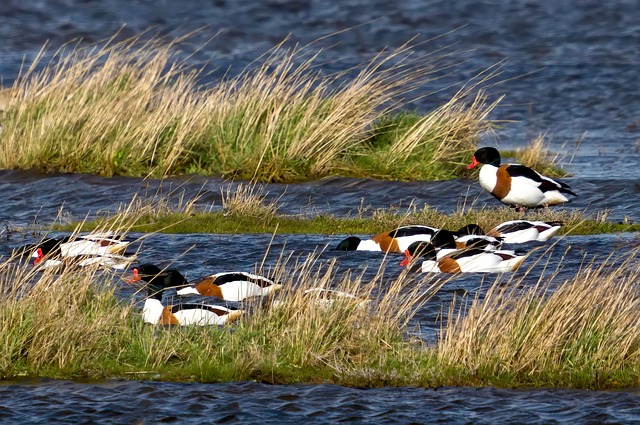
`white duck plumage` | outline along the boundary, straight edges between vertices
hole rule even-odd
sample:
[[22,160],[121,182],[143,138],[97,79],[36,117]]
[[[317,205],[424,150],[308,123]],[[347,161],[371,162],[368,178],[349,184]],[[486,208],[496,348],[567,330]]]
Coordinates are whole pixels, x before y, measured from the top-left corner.
[[497,273],[515,271],[522,263],[527,256],[518,254],[514,251],[498,249],[489,251],[482,248],[474,248],[456,249],[454,236],[448,231],[442,231],[435,235],[431,243],[415,243],[405,252],[406,258],[400,264],[404,266],[408,264],[415,255],[424,259],[420,264],[420,271],[432,273],[466,273],[470,272]]
[[520,220],[513,220],[499,224],[488,232],[488,235],[503,238],[505,243],[512,244],[524,243],[534,241],[546,242],[559,231],[564,223],[557,221],[552,222]]
[[568,202],[567,194],[577,196],[567,184],[542,175],[534,170],[521,164],[501,164],[500,154],[497,149],[490,147],[482,147],[475,152],[471,164],[467,165],[469,169],[483,163],[479,175],[479,182],[482,188],[487,191],[504,204],[520,208],[532,208],[555,205]]
[[198,282],[178,290],[176,294],[181,295],[197,294],[207,296],[216,296],[225,300],[234,301],[241,301],[251,297],[260,297],[269,296],[282,287],[269,278],[246,272],[222,272],[205,277]]
[[186,279],[177,270],[161,270],[153,265],[145,264],[133,269],[133,278],[129,280],[130,284],[141,280],[147,282],[147,298],[144,303],[142,315],[144,322],[152,324],[185,326],[192,325],[198,326],[217,325],[223,325],[238,319],[243,314],[241,310],[229,308],[228,306],[208,303],[181,303],[174,305],[162,305],[162,294],[166,289],[187,283]]

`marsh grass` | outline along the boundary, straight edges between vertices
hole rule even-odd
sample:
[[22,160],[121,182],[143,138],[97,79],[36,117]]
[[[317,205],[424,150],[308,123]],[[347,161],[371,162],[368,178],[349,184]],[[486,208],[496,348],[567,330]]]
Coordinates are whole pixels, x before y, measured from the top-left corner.
[[[72,221],[66,224],[55,225],[58,230],[72,230],[77,226],[86,231],[101,227],[114,221],[129,221],[137,232],[193,233],[274,233],[295,234],[306,233],[334,235],[339,234],[375,234],[393,229],[403,225],[419,224],[454,230],[471,223],[476,223],[486,232],[502,222],[521,219],[520,214],[508,207],[478,207],[462,204],[452,213],[444,213],[425,204],[421,206],[412,201],[407,206],[393,205],[388,208],[371,208],[362,204],[353,214],[342,217],[325,214],[317,216],[297,216],[277,214],[281,196],[274,199],[268,199],[263,187],[252,183],[239,183],[222,189],[222,210],[214,210],[212,205],[203,210],[197,207],[195,200],[182,200],[177,207],[168,204],[165,198],[137,198],[134,204],[111,216],[98,215],[79,223]],[[609,220],[610,210],[591,214],[581,210],[557,209],[539,209],[526,212],[526,220],[561,221],[564,225],[559,234],[590,234],[640,231],[640,225],[627,221],[617,223]]]
[[[388,267],[395,267],[395,259],[382,256],[373,277],[339,268],[336,260],[323,258],[321,251],[295,257],[283,252],[273,264],[257,263],[254,272],[271,277],[284,286],[273,298],[246,301],[242,319],[231,326],[167,328],[143,324],[139,313],[142,300],[140,293],[132,299],[121,274],[106,271],[65,269],[58,274],[38,270],[13,258],[0,264],[0,375],[6,378],[19,375],[65,377],[123,377],[148,379],[213,381],[254,380],[273,383],[324,382],[367,387],[398,385],[438,386],[443,385],[553,386],[588,388],[618,388],[638,385],[640,377],[640,340],[636,331],[640,317],[637,283],[640,272],[639,249],[635,246],[622,255],[584,264],[576,275],[559,283],[556,272],[532,282],[525,280],[533,269],[543,267],[553,250],[544,254],[522,274],[486,278],[487,287],[461,305],[455,298],[436,344],[428,344],[420,339],[420,330],[412,324],[418,311],[454,277],[394,271],[391,278]],[[303,291],[314,288],[339,290],[354,295],[320,303]]]
[[284,193],[277,197],[276,199],[268,200],[268,193],[265,193],[265,187],[255,182],[239,183],[236,185],[230,184],[225,187],[221,188],[222,200],[222,209],[224,216],[240,219],[252,219],[261,220],[267,223],[271,222],[275,217],[278,209],[281,204],[280,201]]
[[[204,86],[202,70],[191,67],[175,53],[182,37],[168,43],[139,37],[117,42],[117,36],[96,45],[68,44],[49,56],[46,46],[14,82],[2,121],[4,129],[0,141],[0,168],[34,168],[51,172],[71,172],[104,175],[158,176],[194,173],[272,182],[306,180],[334,174],[400,179],[450,178],[460,174],[454,165],[471,149],[480,134],[492,126],[486,117],[499,101],[488,101],[481,86],[495,75],[491,69],[466,84],[445,105],[405,126],[401,111],[422,95],[415,89],[424,87],[455,66],[454,53],[441,51],[419,56],[409,44],[381,53],[358,67],[335,74],[320,73],[321,53],[310,46],[293,46],[285,39],[238,75],[224,77]],[[387,145],[379,146],[371,141],[390,127],[402,127]]]
[[577,275],[555,287],[541,279],[536,284],[522,285],[522,281],[501,285],[493,285],[482,300],[476,299],[448,322],[438,346],[438,356],[442,362],[480,380],[518,382],[537,386],[541,381],[563,386],[590,388],[638,385],[640,360],[640,335],[637,331],[640,320],[640,294],[636,285],[640,276],[639,249],[635,248],[623,255],[584,265]]
[[544,175],[551,177],[564,177],[570,175],[557,165],[565,159],[569,154],[552,153],[548,147],[549,143],[543,133],[535,138],[527,145],[523,148],[515,151],[503,151],[503,156],[511,156],[515,158],[517,162],[527,166],[535,170]]

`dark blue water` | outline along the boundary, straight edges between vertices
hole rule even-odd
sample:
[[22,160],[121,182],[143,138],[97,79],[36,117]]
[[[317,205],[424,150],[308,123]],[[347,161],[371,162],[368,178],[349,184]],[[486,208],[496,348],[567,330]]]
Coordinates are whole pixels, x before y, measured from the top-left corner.
[[[565,208],[606,215],[612,221],[640,221],[640,6],[634,1],[476,1],[314,1],[148,0],[126,1],[70,0],[30,1],[4,0],[0,8],[0,82],[6,87],[17,77],[23,59],[31,60],[46,40],[55,48],[77,36],[94,43],[121,29],[122,38],[139,34],[153,26],[151,32],[171,37],[202,28],[179,47],[191,56],[190,61],[211,71],[212,79],[228,70],[237,72],[290,33],[291,41],[306,44],[337,31],[351,29],[315,43],[328,49],[322,56],[327,71],[341,70],[367,60],[386,46],[397,47],[417,35],[419,42],[440,36],[415,48],[423,54],[440,48],[458,52],[455,57],[464,60],[451,75],[421,88],[432,93],[415,105],[424,112],[440,105],[457,86],[482,70],[503,60],[501,73],[487,89],[491,96],[507,95],[491,117],[504,123],[495,135],[489,136],[482,142],[503,148],[521,147],[543,132],[573,177],[565,179],[580,196]],[[640,423],[637,391],[585,391],[561,389],[415,388],[356,389],[329,385],[272,386],[248,382],[214,384],[129,381],[81,382],[45,380],[1,381],[0,386],[0,417],[10,423],[173,423],[229,422],[300,423],[354,422],[359,423]],[[102,211],[112,212],[138,194],[172,193],[176,201],[183,191],[187,198],[202,193],[198,207],[215,209],[221,206],[220,189],[231,183],[202,178],[150,181],[121,177],[107,179],[81,175],[42,175],[34,172],[0,170],[0,237],[4,238],[0,253],[6,255],[12,247],[32,240],[33,236],[16,230],[53,221],[56,216],[76,218]],[[361,206],[375,208],[428,204],[448,213],[462,205],[497,205],[473,180],[399,183],[360,179],[330,178],[302,184],[266,186],[269,199],[280,198],[280,214],[356,214]],[[264,253],[272,235],[155,235],[144,242],[140,260],[173,264],[191,277],[224,270],[251,269],[260,263],[273,264],[281,251],[296,255],[334,246],[346,235],[275,235],[270,253]],[[551,253],[535,252],[522,267],[527,268],[543,255],[549,269],[534,266],[529,277],[532,281],[560,266],[557,282],[574,274],[582,262],[632,250],[640,244],[637,234],[560,238]],[[454,279],[422,308],[414,318],[427,341],[435,340],[440,325],[438,312],[455,296],[479,294],[494,277],[469,276]],[[321,254],[321,262],[337,256],[342,270],[364,270],[371,276],[383,261],[377,253],[341,253],[328,249]],[[389,280],[399,273],[398,258],[390,256],[385,270]]]
[[[553,424],[557,423],[632,424],[640,420],[639,393],[630,391],[624,392],[610,391],[590,392],[560,389],[511,390],[488,388],[442,388],[434,389],[400,388],[367,389],[347,388],[330,385],[304,385],[276,386],[247,382],[228,384],[194,384],[114,381],[96,383],[43,380],[6,381],[0,384],[0,414],[7,423],[49,424],[53,422],[72,423],[266,423],[270,424],[291,423],[325,424],[330,423],[350,423],[367,424],[390,423],[418,424],[427,423],[519,424],[526,423]],[[8,399],[15,400],[8,409]]]

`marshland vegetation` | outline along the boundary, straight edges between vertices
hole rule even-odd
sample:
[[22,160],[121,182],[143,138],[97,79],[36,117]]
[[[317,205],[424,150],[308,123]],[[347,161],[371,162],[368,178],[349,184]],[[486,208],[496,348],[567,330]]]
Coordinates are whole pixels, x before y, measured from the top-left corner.
[[[0,139],[0,167],[60,172],[159,177],[181,174],[211,175],[265,182],[294,182],[334,175],[399,180],[428,180],[460,177],[481,136],[499,125],[488,118],[502,98],[490,99],[483,88],[499,75],[498,67],[482,71],[470,81],[461,81],[449,100],[431,112],[415,113],[412,102],[437,88],[435,81],[456,68],[455,53],[444,51],[418,56],[409,44],[390,51],[384,51],[354,69],[333,73],[321,72],[321,51],[314,51],[313,46],[294,46],[284,41],[237,75],[215,79],[189,64],[176,53],[180,38],[167,43],[155,38],[114,39],[95,45],[70,44],[51,54],[45,48],[2,93],[4,109]],[[544,160],[546,152],[538,151],[535,160]]]
[[[596,389],[637,386],[640,378],[640,336],[636,330],[640,319],[640,299],[636,285],[640,272],[638,247],[623,254],[584,264],[573,277],[560,281],[543,276],[531,283],[528,271],[545,264],[530,264],[526,273],[497,275],[474,295],[464,296],[438,308],[448,309],[435,342],[423,340],[414,316],[420,309],[439,305],[428,301],[453,278],[439,275],[413,275],[405,270],[390,277],[381,255],[380,269],[370,278],[340,268],[335,261],[320,261],[315,251],[298,257],[281,254],[277,262],[255,270],[284,284],[274,303],[272,298],[249,301],[241,307],[247,311],[238,322],[228,326],[167,328],[143,324],[140,314],[141,298],[125,280],[128,273],[68,268],[56,273],[50,270],[40,271],[14,258],[1,262],[0,337],[0,375],[5,378],[26,375],[30,376],[150,379],[211,382],[248,379],[276,383],[320,382],[369,387],[396,385],[434,386],[447,385],[554,386]],[[363,305],[346,298],[329,305],[312,303],[301,291],[317,287],[343,290],[369,302]]]
[[[318,234],[334,235],[339,234],[374,234],[410,224],[421,224],[439,228],[456,229],[474,222],[486,231],[503,222],[520,219],[519,213],[507,206],[491,207],[461,206],[453,213],[445,213],[425,204],[419,206],[415,201],[406,206],[391,205],[387,208],[372,208],[361,205],[352,215],[340,216],[325,214],[308,216],[279,214],[279,198],[268,197],[265,186],[254,182],[245,182],[221,190],[221,204],[218,208],[213,204],[204,207],[197,203],[204,192],[188,200],[182,192],[177,202],[169,202],[168,196],[137,197],[129,204],[112,214],[98,214],[87,216],[81,221],[73,220],[53,225],[56,230],[71,231],[77,229],[90,231],[124,221],[131,223],[132,230],[138,232],[189,233],[209,233],[222,234],[245,233]],[[640,231],[640,224],[630,221],[614,222],[609,219],[609,212],[590,213],[586,211],[550,208],[527,211],[527,220],[558,221],[564,224],[559,234],[585,235],[607,233]]]
[[[285,233],[372,234],[404,224],[422,223],[452,229],[473,222],[485,229],[518,216],[509,208],[466,208],[448,215],[426,206],[355,212],[353,217],[295,217],[278,215],[276,202],[267,201],[256,182],[292,182],[334,175],[409,180],[459,178],[481,135],[496,125],[487,118],[500,99],[488,100],[481,85],[493,76],[491,69],[461,87],[447,104],[423,115],[410,112],[412,90],[437,76],[448,55],[412,58],[409,46],[383,53],[353,72],[326,76],[315,67],[319,54],[281,44],[262,58],[260,65],[211,84],[200,84],[202,74],[174,57],[171,44],[136,39],[85,47],[70,46],[57,52],[47,64],[42,53],[9,90],[0,137],[0,168],[34,168],[46,171],[158,177],[191,173],[251,180],[242,190],[225,193],[221,211],[198,211],[195,201],[186,201],[176,209],[163,202],[137,200],[110,217],[88,217],[84,223],[66,224],[77,230],[111,229],[117,233],[140,232]],[[322,382],[371,387],[394,385],[438,386],[447,385],[558,386],[596,389],[638,386],[640,378],[640,308],[636,284],[640,270],[637,246],[623,254],[584,264],[574,277],[561,281],[525,281],[528,273],[495,276],[475,297],[453,300],[435,343],[423,340],[413,318],[451,277],[410,275],[406,270],[389,280],[383,258],[373,279],[340,268],[336,261],[319,261],[315,252],[295,259],[283,254],[277,263],[255,270],[284,284],[274,308],[270,300],[248,302],[243,318],[232,326],[163,328],[143,324],[139,312],[141,296],[124,283],[125,274],[88,267],[84,269],[41,270],[13,256],[0,262],[0,376],[108,377],[210,382],[251,379],[276,383]],[[636,224],[608,222],[605,216],[555,210],[532,212],[530,218],[562,222],[571,234],[639,230]],[[364,309],[347,300],[320,307],[301,295],[311,287],[337,288],[371,301]],[[540,140],[527,153],[513,152],[525,164],[542,168],[540,160],[553,166]],[[562,175],[562,170],[543,168],[546,175]]]

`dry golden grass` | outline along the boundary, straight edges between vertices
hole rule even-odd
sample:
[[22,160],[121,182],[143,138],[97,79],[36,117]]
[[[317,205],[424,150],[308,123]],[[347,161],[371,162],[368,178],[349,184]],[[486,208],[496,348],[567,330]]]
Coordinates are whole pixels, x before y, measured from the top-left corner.
[[569,175],[556,165],[564,159],[569,154],[552,153],[548,147],[548,141],[543,133],[534,139],[526,146],[522,149],[516,150],[514,154],[518,162],[531,168],[544,175],[552,177],[561,177]]
[[221,188],[222,200],[222,208],[225,216],[234,216],[242,218],[252,218],[269,222],[276,216],[277,210],[280,205],[280,200],[284,193],[277,198],[272,200],[267,200],[268,193],[265,193],[265,187],[255,182],[249,182],[247,183],[229,184],[225,188]]
[[[346,383],[353,377],[360,379],[375,365],[384,365],[401,351],[409,350],[409,346],[403,346],[402,332],[416,312],[450,278],[429,280],[424,276],[413,276],[404,271],[396,279],[384,279],[385,259],[373,278],[365,280],[362,273],[356,276],[349,271],[339,270],[336,260],[320,262],[317,253],[311,253],[307,256],[297,259],[290,266],[291,258],[282,259],[273,272],[274,279],[284,284],[273,303],[267,302],[239,324],[233,336],[243,343],[249,354],[238,358],[239,368],[263,375],[265,365],[278,373],[315,370],[321,371],[315,379],[320,380],[330,376]],[[379,377],[391,372],[383,366],[373,374]],[[327,291],[341,291],[342,297]],[[254,359],[261,359],[257,366]]]
[[541,378],[576,386],[595,387],[610,385],[619,379],[628,383],[631,376],[637,386],[640,356],[640,335],[637,331],[640,321],[640,299],[637,284],[640,274],[639,249],[635,248],[620,258],[610,258],[599,263],[585,264],[577,275],[567,280],[556,288],[550,286],[547,280],[540,280],[535,284],[522,284],[524,278],[506,285],[496,282],[482,299],[477,298],[457,315],[453,315],[444,330],[437,348],[439,357],[443,363],[459,367],[473,374],[481,371],[486,376],[500,377],[508,374],[517,381],[525,383]]
[[[295,181],[344,172],[362,175],[369,169],[354,169],[353,158],[361,155],[376,121],[407,106],[420,95],[408,95],[417,87],[429,83],[441,69],[450,66],[450,54],[441,53],[418,57],[409,45],[383,52],[357,68],[333,75],[326,75],[317,70],[319,52],[312,51],[312,46],[288,47],[286,40],[257,60],[253,66],[234,77],[226,77],[206,86],[200,84],[201,71],[190,67],[173,53],[174,46],[183,40],[177,39],[170,43],[136,38],[117,42],[114,37],[111,41],[91,46],[68,45],[56,52],[48,63],[44,63],[44,50],[15,82],[3,121],[4,130],[0,142],[0,168],[37,168],[47,171],[85,172],[108,176],[116,174],[161,176],[182,173],[212,174],[264,181]],[[425,117],[397,143],[402,156],[435,151],[432,162],[421,168],[417,178],[429,175],[428,167],[464,147],[468,151],[479,133],[488,128],[487,115],[497,102],[488,102],[479,89],[483,80],[463,87],[447,104]],[[402,172],[384,164],[390,158],[385,149],[375,167],[387,167],[390,173]],[[382,173],[384,178],[395,178],[395,174]]]

